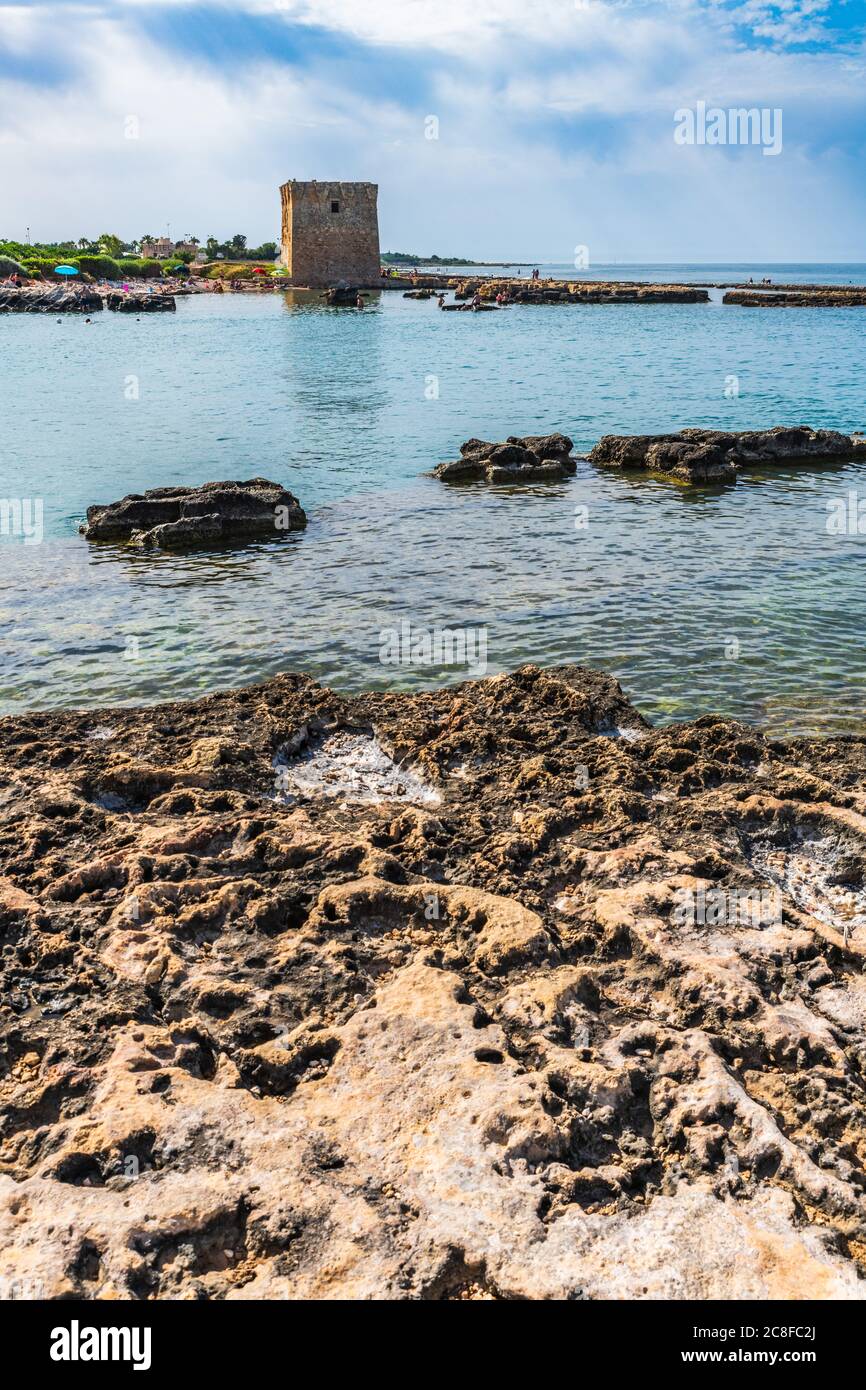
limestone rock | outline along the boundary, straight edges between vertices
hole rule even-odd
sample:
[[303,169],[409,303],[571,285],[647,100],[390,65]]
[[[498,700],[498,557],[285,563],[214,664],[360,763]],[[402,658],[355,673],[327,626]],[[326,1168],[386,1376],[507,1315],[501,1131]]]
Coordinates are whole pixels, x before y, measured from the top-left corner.
[[[26,714],[0,722],[0,777],[15,790],[0,808],[0,1286],[46,1298],[563,1299],[863,1299],[866,1288],[866,986],[866,739],[774,741],[723,717],[651,729],[610,676],[583,668],[524,669],[419,695],[370,693],[348,699],[294,674],[194,702],[101,714],[69,712]],[[332,739],[366,737],[438,799],[409,801],[383,779],[351,803],[308,784],[301,805],[283,796],[276,774],[305,758],[313,729]]]
[[833,430],[778,426],[768,430],[732,432],[688,428],[672,434],[633,436],[604,436],[588,455],[591,462],[601,465],[666,474],[691,483],[731,482],[743,468],[808,463],[817,465],[845,461],[866,454],[866,442]]
[[40,282],[23,288],[0,286],[0,312],[61,313],[89,313],[101,310],[103,303],[98,291],[88,286],[67,287],[62,285],[46,286]]
[[437,465],[432,474],[446,482],[484,481],[488,483],[507,484],[542,481],[560,481],[576,472],[576,464],[571,455],[573,443],[566,435],[555,433],[545,436],[509,437],[504,443],[491,443],[474,438],[461,445],[461,459]]
[[260,477],[244,481],[213,482],[197,487],[168,487],[153,489],[141,494],[131,494],[114,503],[88,507],[87,522],[78,529],[91,541],[124,541],[146,548],[184,549],[198,544],[217,543],[239,543],[256,538],[279,538],[306,525],[306,517],[295,496],[278,485]]
[[105,298],[105,307],[110,310],[125,313],[136,313],[169,312],[177,310],[175,296],[162,292],[150,294],[146,293],[125,293],[121,291],[110,291]]

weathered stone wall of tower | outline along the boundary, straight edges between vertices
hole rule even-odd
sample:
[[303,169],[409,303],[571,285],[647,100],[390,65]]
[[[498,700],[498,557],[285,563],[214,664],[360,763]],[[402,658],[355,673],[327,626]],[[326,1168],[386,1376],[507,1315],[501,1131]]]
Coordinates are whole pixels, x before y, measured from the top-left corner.
[[377,206],[378,185],[369,183],[329,183],[289,181],[281,187],[282,213],[282,261],[288,270],[293,284],[318,288],[332,286],[342,281],[357,285],[376,285],[380,279],[380,257]]

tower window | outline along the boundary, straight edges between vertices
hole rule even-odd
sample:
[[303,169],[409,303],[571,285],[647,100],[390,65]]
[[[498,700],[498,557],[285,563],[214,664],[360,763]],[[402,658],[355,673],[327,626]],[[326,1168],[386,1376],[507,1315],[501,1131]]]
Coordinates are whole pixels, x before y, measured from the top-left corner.
[[331,213],[335,214],[339,213],[339,202],[336,200],[331,200]]

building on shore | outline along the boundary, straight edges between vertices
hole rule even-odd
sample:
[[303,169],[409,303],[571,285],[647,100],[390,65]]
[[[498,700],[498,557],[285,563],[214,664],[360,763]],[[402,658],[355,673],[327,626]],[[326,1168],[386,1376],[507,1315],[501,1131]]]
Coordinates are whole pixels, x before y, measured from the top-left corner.
[[378,185],[370,183],[337,182],[333,183],[291,181],[281,186],[282,216],[281,264],[288,270],[291,283],[312,288],[332,287],[341,283],[372,286],[380,283],[380,257],[377,207]]
[[170,256],[174,250],[174,243],[166,237],[141,242],[141,255],[148,259],[164,259]]

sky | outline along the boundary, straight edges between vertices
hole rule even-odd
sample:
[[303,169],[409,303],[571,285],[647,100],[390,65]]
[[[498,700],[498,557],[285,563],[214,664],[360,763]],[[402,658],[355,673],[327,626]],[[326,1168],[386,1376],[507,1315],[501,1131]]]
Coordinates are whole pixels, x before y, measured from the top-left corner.
[[[866,261],[866,0],[231,0],[34,0],[27,4],[0,0],[0,238],[40,241],[114,233],[128,240],[147,233],[226,238],[241,231],[252,245],[279,237],[279,184],[289,178],[377,182],[382,249],[502,260],[723,262]],[[680,143],[676,115],[700,104],[710,112],[755,106],[781,125],[781,150],[767,154],[762,144]]]

